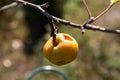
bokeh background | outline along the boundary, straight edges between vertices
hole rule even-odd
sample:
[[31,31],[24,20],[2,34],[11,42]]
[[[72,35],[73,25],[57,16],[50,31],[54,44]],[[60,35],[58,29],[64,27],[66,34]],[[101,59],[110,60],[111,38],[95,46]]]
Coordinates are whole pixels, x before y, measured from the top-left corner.
[[[57,66],[49,62],[43,55],[42,49],[46,41],[50,36],[50,31],[48,22],[47,18],[40,13],[36,10],[28,6],[27,7],[20,5],[19,6],[5,10],[5,11],[0,12],[0,80],[25,80],[30,73],[36,68],[48,65],[54,66],[62,71],[68,76],[70,80],[120,80],[120,35],[118,34],[113,34],[100,32],[96,31],[86,30],[85,34],[83,35],[81,34],[81,30],[60,24],[55,25],[59,28],[59,32],[64,32],[70,34],[78,41],[79,45],[79,53],[76,59],[76,60],[69,64],[62,66]],[[64,0],[66,1],[58,0],[26,0],[39,5],[49,1],[50,5],[47,9],[44,9],[51,14],[61,18],[63,18],[70,21],[81,24],[87,21],[88,20],[88,16],[86,11],[83,5],[82,0]],[[120,3],[117,3],[119,4],[114,5],[108,12],[94,23],[93,24],[95,25],[102,26],[106,28],[116,29],[120,29]],[[94,16],[98,15],[101,12],[109,5],[109,0],[86,0],[91,11]],[[53,73],[41,73],[40,75],[33,79],[34,80],[62,80],[59,76]],[[0,7],[1,7],[8,4],[12,2],[11,0],[0,0]]]

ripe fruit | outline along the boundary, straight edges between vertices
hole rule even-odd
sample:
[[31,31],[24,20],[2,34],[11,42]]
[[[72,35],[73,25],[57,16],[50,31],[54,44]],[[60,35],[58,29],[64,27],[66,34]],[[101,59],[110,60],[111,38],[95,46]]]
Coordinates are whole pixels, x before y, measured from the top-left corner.
[[43,48],[43,51],[44,55],[48,60],[57,65],[63,65],[71,62],[76,58],[78,51],[78,44],[75,39],[71,36],[67,34],[63,33],[58,33],[56,36],[56,41],[55,39],[56,43],[56,44],[54,47],[53,42],[53,38],[51,37],[46,43]]

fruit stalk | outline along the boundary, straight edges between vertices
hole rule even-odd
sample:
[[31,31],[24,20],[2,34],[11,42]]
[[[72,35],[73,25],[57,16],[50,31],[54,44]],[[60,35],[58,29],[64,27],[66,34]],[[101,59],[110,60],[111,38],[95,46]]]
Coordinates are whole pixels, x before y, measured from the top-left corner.
[[56,39],[57,27],[55,27],[53,22],[52,18],[49,18],[50,27],[51,31],[51,35],[53,38],[53,45],[56,46]]

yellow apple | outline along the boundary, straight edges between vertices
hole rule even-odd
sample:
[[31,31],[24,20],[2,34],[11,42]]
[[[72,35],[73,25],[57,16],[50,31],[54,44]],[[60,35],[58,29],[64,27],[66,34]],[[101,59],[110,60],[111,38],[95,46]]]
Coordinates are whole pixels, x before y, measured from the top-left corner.
[[78,51],[78,44],[76,40],[71,36],[68,34],[62,33],[58,33],[56,36],[56,41],[55,39],[56,43],[54,44],[56,44],[54,47],[53,42],[53,37],[50,38],[46,43],[43,48],[43,52],[45,57],[51,62],[54,64],[59,65],[63,65],[71,62],[77,57]]

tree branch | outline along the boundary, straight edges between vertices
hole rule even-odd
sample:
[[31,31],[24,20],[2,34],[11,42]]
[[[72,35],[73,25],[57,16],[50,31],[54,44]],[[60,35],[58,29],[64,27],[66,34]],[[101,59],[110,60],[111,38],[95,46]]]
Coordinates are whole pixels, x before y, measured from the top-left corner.
[[89,24],[86,24],[85,27],[87,29],[98,31],[110,33],[120,34],[120,30],[115,30],[109,29],[102,27]]
[[[37,9],[38,11],[40,11],[40,13],[41,13],[44,15],[49,19],[53,20],[54,22],[56,22],[56,23],[60,23],[65,25],[68,25],[73,27],[78,28],[80,29],[84,25],[84,28],[89,30],[95,30],[96,31],[106,32],[106,33],[114,33],[114,34],[120,34],[120,30],[112,30],[112,29],[107,29],[99,26],[91,25],[90,23],[87,23],[82,25],[82,24],[73,23],[74,23],[63,19],[60,19],[60,18],[56,17],[48,13],[48,12],[45,11],[40,5],[35,4],[23,0],[14,0],[14,6],[15,4],[21,4],[27,6],[28,5],[28,6],[31,6],[33,8]],[[10,8],[11,6],[10,5],[7,5],[7,8],[4,9]],[[0,8],[1,11],[3,7],[2,8]],[[13,7],[13,6],[12,6]]]
[[17,6],[19,4],[17,2],[13,2],[13,3],[7,5],[0,8],[0,12],[13,7]]
[[[19,5],[18,3],[19,1],[18,2],[14,2],[4,6],[0,8],[0,12],[6,10],[10,8],[15,7]],[[40,5],[42,9],[43,8],[47,8],[49,5],[49,4],[47,1],[45,4]],[[19,0],[21,1],[23,0]],[[25,4],[25,3],[24,2],[24,4]]]

